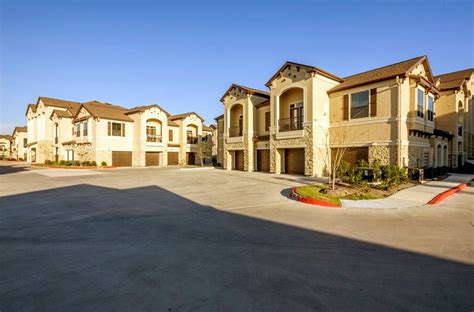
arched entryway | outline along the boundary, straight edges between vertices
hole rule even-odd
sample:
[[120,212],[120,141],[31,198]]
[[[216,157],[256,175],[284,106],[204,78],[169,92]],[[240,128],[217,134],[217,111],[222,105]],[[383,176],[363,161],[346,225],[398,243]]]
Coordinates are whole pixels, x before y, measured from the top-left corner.
[[238,137],[243,135],[243,105],[239,104],[234,104],[236,105],[233,105],[229,112],[229,137]]
[[304,92],[302,88],[295,87],[287,90],[282,93],[279,98],[279,119],[278,121],[279,131],[288,131],[301,130],[303,129],[304,115]]

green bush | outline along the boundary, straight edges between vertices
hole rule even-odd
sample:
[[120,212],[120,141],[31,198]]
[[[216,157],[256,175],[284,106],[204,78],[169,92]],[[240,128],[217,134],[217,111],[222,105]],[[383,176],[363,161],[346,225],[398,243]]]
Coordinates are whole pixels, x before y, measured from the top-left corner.
[[66,162],[65,160],[61,160],[59,163],[59,164],[64,166]]
[[97,165],[96,161],[92,161],[91,160],[90,165],[96,167]]
[[375,160],[370,166],[373,170],[373,181],[375,182],[379,182],[382,178],[382,167],[379,161]]
[[75,166],[80,166],[81,164],[81,162],[79,161],[73,161],[72,165]]
[[83,166],[91,166],[91,162],[89,161],[84,161],[80,164]]
[[65,161],[64,164],[66,166],[72,166],[72,161]]
[[102,161],[101,164],[101,166],[106,167],[107,165],[108,164],[104,161]]
[[406,182],[408,179],[408,169],[404,167],[405,168],[401,168],[395,165],[387,165],[381,167],[382,175],[382,187],[387,188]]
[[50,160],[45,160],[44,164],[45,163],[47,165],[51,165],[52,163],[52,161]]

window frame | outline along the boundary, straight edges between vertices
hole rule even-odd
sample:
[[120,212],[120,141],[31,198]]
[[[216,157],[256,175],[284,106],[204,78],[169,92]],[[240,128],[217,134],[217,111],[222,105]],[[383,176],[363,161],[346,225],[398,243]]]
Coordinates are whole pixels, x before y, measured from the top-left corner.
[[83,122],[83,136],[88,136],[88,122],[87,120]]
[[[434,122],[434,109],[435,101],[434,96],[433,96],[429,94],[428,93],[427,110],[427,120],[431,122]],[[431,104],[431,111],[430,108],[430,100],[432,101]]]
[[[122,132],[123,134],[122,128],[124,125],[123,123],[117,122],[111,122],[111,136],[122,137]],[[114,125],[119,125],[119,127],[118,129],[114,129]],[[118,134],[114,133],[114,131],[118,131]]]
[[[349,93],[349,116],[348,120],[365,118],[369,118],[370,116],[370,90],[372,89],[366,89],[368,90],[363,90],[356,92]],[[367,115],[365,116],[357,117],[353,117],[352,114],[352,96],[356,94],[362,93],[365,92],[367,93],[367,106],[366,104],[367,110]]]
[[[425,99],[426,95],[425,90],[420,88],[416,88],[416,106],[417,118],[424,119],[425,103]],[[420,106],[419,104],[419,94],[421,93],[423,95],[422,100],[423,98],[423,102],[421,106]],[[420,107],[421,107],[421,111],[420,108]]]
[[76,123],[75,126],[75,135],[76,137],[80,137],[81,135],[81,123]]

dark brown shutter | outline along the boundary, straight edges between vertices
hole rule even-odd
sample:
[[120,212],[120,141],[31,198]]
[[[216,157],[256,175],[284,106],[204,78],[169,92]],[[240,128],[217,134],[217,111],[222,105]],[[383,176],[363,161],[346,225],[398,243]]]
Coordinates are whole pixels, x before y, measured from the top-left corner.
[[265,131],[269,131],[270,125],[270,112],[265,112]]
[[125,137],[125,123],[122,123],[122,136]]
[[348,120],[349,118],[349,95],[347,94],[346,93],[343,97],[343,120]]
[[370,90],[370,116],[373,117],[377,115],[377,88],[376,90],[375,88]]
[[171,130],[169,130],[169,141],[173,141],[173,131]]
[[108,136],[111,136],[112,132],[112,124],[109,120],[108,125]]

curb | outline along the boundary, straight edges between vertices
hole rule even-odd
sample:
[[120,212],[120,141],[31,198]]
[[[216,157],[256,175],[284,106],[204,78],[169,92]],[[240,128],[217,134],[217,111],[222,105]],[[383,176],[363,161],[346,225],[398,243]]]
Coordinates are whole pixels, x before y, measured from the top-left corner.
[[291,189],[290,197],[295,200],[303,203],[331,208],[341,208],[341,206],[327,201],[315,199],[313,198],[304,197],[300,195],[296,192],[296,186]]
[[426,204],[433,205],[440,203],[452,195],[466,188],[467,184],[468,183],[462,183],[445,191],[437,195]]

